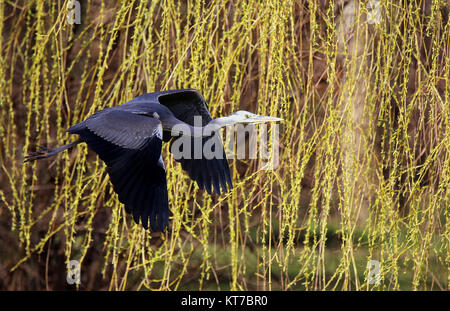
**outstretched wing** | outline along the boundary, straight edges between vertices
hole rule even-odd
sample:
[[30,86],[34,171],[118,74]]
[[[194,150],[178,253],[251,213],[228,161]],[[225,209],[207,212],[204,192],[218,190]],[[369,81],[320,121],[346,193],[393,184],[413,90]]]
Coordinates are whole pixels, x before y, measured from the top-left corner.
[[197,91],[193,89],[186,89],[182,90],[174,90],[161,93],[158,97],[158,101],[163,105],[169,108],[176,118],[193,126],[194,124],[194,118],[200,116],[202,121],[202,126],[207,125],[212,119],[212,118],[207,107],[206,102],[202,95]]
[[[222,150],[215,150],[214,154],[221,154],[221,156],[208,159],[203,156],[199,159],[194,158],[194,147],[191,148],[192,156],[178,159],[175,160],[181,163],[183,170],[187,171],[191,179],[195,180],[200,189],[206,188],[210,195],[213,185],[215,190],[219,195],[222,187],[223,191],[228,191],[227,186],[232,189],[232,184],[230,174],[230,170],[219,134],[215,133],[208,137],[198,138],[190,138],[191,142],[191,146],[202,146],[202,150],[208,142],[212,139],[216,142],[213,146]],[[196,116],[201,120],[201,126],[206,126],[212,119],[203,97],[198,91],[191,89],[170,91],[161,94],[158,98],[159,102],[169,108],[176,118],[192,126],[200,125],[194,123]],[[163,140],[167,141],[170,139],[165,131]],[[175,140],[180,138],[173,138],[170,150]]]
[[95,151],[106,164],[108,173],[114,189],[120,200],[125,206],[127,212],[132,214],[136,223],[141,222],[146,230],[149,222],[152,230],[164,230],[168,225],[168,199],[165,168],[161,157],[162,135],[162,129],[160,121],[151,117],[134,114],[126,111],[110,108],[98,112],[86,120],[68,129],[71,134],[79,134],[82,140],[86,142],[91,149]]

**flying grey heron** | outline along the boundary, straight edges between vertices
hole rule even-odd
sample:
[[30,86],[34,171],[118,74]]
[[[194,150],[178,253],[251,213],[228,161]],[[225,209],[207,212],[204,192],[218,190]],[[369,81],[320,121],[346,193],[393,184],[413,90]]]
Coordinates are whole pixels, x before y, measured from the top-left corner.
[[[204,97],[195,89],[181,89],[143,94],[119,106],[108,108],[98,111],[83,121],[66,130],[71,134],[79,134],[79,140],[51,150],[40,145],[38,150],[25,157],[26,162],[51,157],[84,141],[106,163],[111,182],[120,202],[125,205],[126,212],[133,215],[134,220],[138,225],[140,221],[146,230],[150,222],[151,231],[164,230],[168,225],[169,210],[165,168],[161,155],[162,142],[176,141],[176,137],[188,138],[192,144],[199,143],[203,146],[213,139],[219,142],[214,148],[222,156],[209,158],[204,156],[196,157],[194,155],[175,158],[200,189],[206,189],[210,195],[213,188],[219,195],[223,189],[226,193],[232,185],[228,163],[217,130],[222,127],[240,123],[249,124],[284,120],[279,118],[258,115],[245,111],[239,111],[229,116],[218,118],[213,120],[209,112]],[[188,130],[182,131],[173,130],[183,125]],[[201,123],[198,127],[195,119],[201,117]],[[207,127],[211,128],[209,132],[203,131]]]

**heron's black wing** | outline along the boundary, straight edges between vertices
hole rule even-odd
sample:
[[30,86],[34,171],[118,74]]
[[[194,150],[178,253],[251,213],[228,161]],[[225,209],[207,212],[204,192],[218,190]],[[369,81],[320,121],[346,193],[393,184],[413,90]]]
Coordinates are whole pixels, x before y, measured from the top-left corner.
[[94,114],[85,121],[87,127],[98,136],[103,138],[108,141],[124,148],[133,149],[140,149],[147,140],[149,138],[156,136],[161,139],[161,125],[160,121],[149,116],[145,116],[118,109],[108,108]]
[[[222,141],[217,133],[208,137],[198,138],[189,138],[191,141],[191,146],[195,146],[200,145],[204,147],[210,139],[214,139],[216,148],[220,148],[216,154],[221,154],[221,156],[210,159],[203,157],[195,160],[194,156],[176,159],[177,161],[181,163],[183,170],[187,171],[191,179],[195,180],[201,189],[205,188],[210,195],[213,185],[216,192],[220,194],[222,186],[223,191],[228,191],[227,186],[232,189],[232,184],[230,175],[230,171],[225,153],[223,149]],[[172,91],[163,94],[158,97],[159,102],[169,108],[176,118],[192,126],[206,126],[212,119],[202,95],[196,90],[189,89],[185,90]],[[164,132],[164,140],[167,141],[171,138],[168,132]],[[195,124],[195,117],[199,117],[201,124]],[[170,147],[172,153],[172,144],[176,138],[174,138]],[[195,148],[191,148],[192,155]]]
[[164,230],[168,225],[168,199],[165,168],[161,158],[162,134],[162,128],[159,120],[149,117],[138,115],[128,112],[110,109],[102,111],[95,114],[88,119],[72,127],[68,131],[74,134],[78,134],[99,156],[107,165],[107,170],[114,189],[120,200],[125,206],[127,212],[132,214],[136,224],[140,221],[147,230],[149,221],[152,230]]
[[[195,181],[200,189],[206,189],[209,194],[211,194],[213,188],[219,195],[221,192],[221,187],[224,192],[228,191],[227,186],[232,189],[232,184],[230,176],[230,172],[226,157],[219,134],[213,134],[212,136],[200,138],[194,138],[186,136],[177,137],[173,138],[170,147],[170,151],[174,156],[175,160],[180,163],[182,167],[189,175],[191,179]],[[203,149],[207,143],[211,148],[211,154],[218,155],[212,158],[205,158],[204,153],[196,157],[196,145]],[[188,143],[190,146],[190,152],[184,152],[184,148]],[[215,148],[219,148],[217,152]]]
[[188,89],[184,90],[175,90],[168,92],[162,94],[158,96],[158,101],[163,105],[169,108],[176,118],[193,126],[194,124],[194,118],[200,116],[202,122],[201,126],[207,125],[212,119],[207,106],[205,100],[201,94],[197,91],[193,89]]

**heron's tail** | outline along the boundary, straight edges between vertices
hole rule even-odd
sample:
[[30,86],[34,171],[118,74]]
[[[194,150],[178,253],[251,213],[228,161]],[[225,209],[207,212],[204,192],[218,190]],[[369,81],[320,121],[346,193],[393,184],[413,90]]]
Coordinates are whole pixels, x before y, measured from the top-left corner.
[[33,161],[48,158],[54,156],[60,152],[70,148],[82,142],[81,138],[78,140],[73,142],[53,149],[50,149],[46,147],[38,145],[38,150],[35,152],[33,152],[26,156],[24,162]]

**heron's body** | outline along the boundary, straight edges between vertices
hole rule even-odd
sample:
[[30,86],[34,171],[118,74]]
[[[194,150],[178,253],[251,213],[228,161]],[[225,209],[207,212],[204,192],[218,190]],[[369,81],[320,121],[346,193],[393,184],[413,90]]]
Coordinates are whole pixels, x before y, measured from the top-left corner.
[[[269,118],[268,121],[277,121],[282,119],[258,116],[245,112],[236,113],[234,117],[226,117],[212,120],[203,97],[197,90],[185,89],[150,93],[139,96],[120,106],[103,109],[95,113],[85,120],[68,129],[68,133],[80,135],[79,141],[54,149],[44,149],[28,156],[26,160],[36,160],[54,155],[81,142],[85,142],[106,163],[109,176],[120,202],[124,204],[127,212],[132,214],[136,223],[141,222],[145,229],[150,224],[152,230],[164,230],[168,225],[169,210],[165,168],[161,155],[162,142],[174,141],[172,130],[175,126],[186,125],[194,133],[195,117],[201,118],[202,127],[214,123],[217,128],[239,122],[245,123],[260,122],[256,118],[252,122],[248,121],[251,117]],[[220,140],[215,131],[211,134],[196,136],[188,134],[193,146],[196,142],[203,145],[213,138],[220,142],[214,146],[221,156],[210,158],[189,156],[176,159],[201,189],[205,188],[210,194],[213,188],[219,195],[221,190],[226,192],[232,185],[228,163]]]

